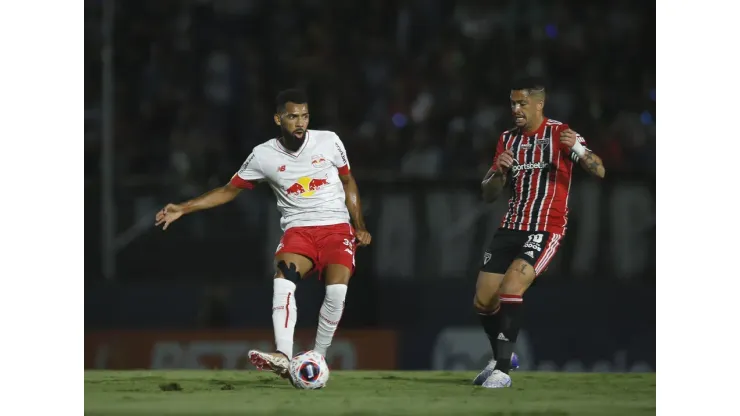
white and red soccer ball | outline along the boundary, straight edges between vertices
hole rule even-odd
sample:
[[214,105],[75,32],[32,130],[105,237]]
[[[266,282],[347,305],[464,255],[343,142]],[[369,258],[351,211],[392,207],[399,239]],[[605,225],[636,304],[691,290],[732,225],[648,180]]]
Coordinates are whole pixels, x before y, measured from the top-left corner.
[[301,389],[319,389],[325,386],[329,378],[330,373],[329,368],[323,356],[317,352],[311,351],[307,351],[298,354],[291,359],[289,369],[291,379],[295,387]]

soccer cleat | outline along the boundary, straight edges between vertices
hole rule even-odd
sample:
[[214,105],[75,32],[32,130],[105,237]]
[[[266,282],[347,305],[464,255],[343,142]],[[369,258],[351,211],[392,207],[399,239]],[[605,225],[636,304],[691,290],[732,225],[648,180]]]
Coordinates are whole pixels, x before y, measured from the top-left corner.
[[[473,381],[473,385],[482,385],[486,379],[490,377],[494,370],[496,362],[496,360],[492,359],[481,372],[477,375]],[[511,360],[511,369],[513,370],[519,368],[519,361],[518,357],[516,353],[512,353]]]
[[259,370],[266,370],[271,371],[284,378],[289,378],[289,359],[283,354],[279,352],[271,353],[262,352],[257,350],[250,350],[248,354],[251,363]]
[[512,353],[510,364],[511,369],[514,370],[519,368],[519,359],[517,354],[516,353]]
[[482,387],[487,388],[504,388],[511,387],[512,383],[511,379],[509,375],[498,370],[494,370],[490,376],[483,382]]

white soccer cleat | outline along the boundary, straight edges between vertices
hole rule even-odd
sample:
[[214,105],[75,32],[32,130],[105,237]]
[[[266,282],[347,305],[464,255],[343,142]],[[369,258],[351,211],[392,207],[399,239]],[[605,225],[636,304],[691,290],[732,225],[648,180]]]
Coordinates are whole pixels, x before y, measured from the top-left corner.
[[[495,368],[496,363],[496,359],[491,359],[484,369],[474,378],[473,383],[475,385],[482,385],[485,380],[492,374]],[[514,370],[519,367],[519,359],[516,353],[512,353],[511,362],[511,369]]]
[[483,384],[490,376],[493,372],[495,367],[496,361],[495,359],[491,359],[484,369],[473,379],[473,384],[479,386]]
[[259,370],[266,370],[271,371],[284,378],[288,377],[290,361],[285,355],[279,352],[271,353],[262,352],[257,350],[250,350],[248,354],[251,363]]
[[498,370],[494,370],[490,376],[483,382],[482,387],[487,388],[504,388],[511,387],[512,383],[511,379],[509,375]]

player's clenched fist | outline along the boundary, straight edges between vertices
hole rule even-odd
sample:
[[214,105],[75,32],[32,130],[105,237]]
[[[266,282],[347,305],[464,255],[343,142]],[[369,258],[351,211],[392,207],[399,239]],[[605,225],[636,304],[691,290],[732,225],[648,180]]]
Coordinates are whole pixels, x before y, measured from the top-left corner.
[[155,226],[158,226],[164,223],[163,230],[166,230],[170,224],[180,218],[184,214],[184,210],[180,205],[174,204],[168,204],[161,210],[156,214],[156,221]]
[[560,143],[570,148],[574,147],[577,142],[577,133],[570,129],[566,129],[560,133]]
[[514,156],[512,150],[506,150],[498,156],[495,162],[495,165],[500,172],[505,174],[514,163]]
[[369,245],[372,239],[371,235],[368,231],[364,230],[356,230],[356,237],[358,244],[360,247]]

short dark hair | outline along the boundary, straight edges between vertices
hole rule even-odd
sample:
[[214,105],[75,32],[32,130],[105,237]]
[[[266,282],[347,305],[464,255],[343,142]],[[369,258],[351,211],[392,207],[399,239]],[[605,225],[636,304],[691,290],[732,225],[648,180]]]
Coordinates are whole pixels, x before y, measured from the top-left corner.
[[545,83],[542,79],[534,77],[525,77],[515,80],[512,84],[511,91],[518,90],[525,90],[528,94],[545,93]]
[[308,100],[306,93],[300,89],[287,89],[279,92],[276,98],[276,108],[278,113],[284,111],[288,102],[292,102],[296,104],[307,104]]

